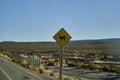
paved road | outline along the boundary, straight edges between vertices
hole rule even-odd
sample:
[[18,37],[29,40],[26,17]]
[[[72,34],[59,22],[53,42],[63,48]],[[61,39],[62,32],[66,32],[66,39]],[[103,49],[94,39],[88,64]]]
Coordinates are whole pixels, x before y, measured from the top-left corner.
[[0,70],[0,80],[9,80],[8,74],[7,76],[5,72],[4,71],[4,69],[3,71],[1,67]]
[[[10,80],[11,79],[11,80],[47,80],[42,77],[39,76],[39,78],[34,76],[26,72],[26,73],[24,69],[22,70],[19,67],[16,67],[15,65],[12,65],[11,63],[2,58],[0,58],[0,67],[2,70],[0,70],[0,76],[1,78],[0,78],[0,80]],[[4,71],[8,76],[10,79],[7,79],[6,75],[3,72]],[[3,71],[2,70],[3,70]],[[2,77],[1,77],[2,76]]]

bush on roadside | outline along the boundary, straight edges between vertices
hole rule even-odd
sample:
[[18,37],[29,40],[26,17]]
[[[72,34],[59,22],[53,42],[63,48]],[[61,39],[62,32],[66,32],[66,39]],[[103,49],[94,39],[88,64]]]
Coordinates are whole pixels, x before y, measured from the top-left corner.
[[38,67],[34,66],[33,67],[34,72],[35,71],[39,71]]
[[25,67],[27,67],[27,61],[26,60],[22,60],[20,64]]
[[55,74],[56,73],[52,72],[51,71],[50,76],[55,76]]
[[39,71],[40,73],[44,74],[45,70],[44,66],[40,66]]
[[3,55],[4,54],[0,53],[0,57],[3,57]]
[[20,63],[22,62],[18,59],[14,57],[13,56],[11,61],[19,64]]
[[33,68],[34,70],[33,65],[29,65],[27,66],[29,70],[30,69],[33,70]]
[[66,77],[62,80],[72,80],[70,77]]

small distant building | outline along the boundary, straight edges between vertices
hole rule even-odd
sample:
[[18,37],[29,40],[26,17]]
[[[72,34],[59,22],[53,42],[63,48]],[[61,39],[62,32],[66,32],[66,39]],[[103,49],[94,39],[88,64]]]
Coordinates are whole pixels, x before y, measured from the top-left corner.
[[73,60],[77,60],[84,61],[84,58],[80,57],[65,57],[65,59]]
[[21,54],[20,55],[21,57],[25,58],[29,57],[27,55]]

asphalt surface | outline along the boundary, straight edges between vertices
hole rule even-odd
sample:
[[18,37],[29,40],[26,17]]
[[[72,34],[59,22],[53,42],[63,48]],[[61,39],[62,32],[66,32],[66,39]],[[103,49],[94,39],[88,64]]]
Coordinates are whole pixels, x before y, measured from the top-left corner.
[[[15,65],[11,64],[12,63],[0,57],[0,80],[47,80],[42,77],[39,76],[39,78],[34,76],[33,76],[34,75],[34,72],[33,75],[28,73],[24,69],[20,69],[20,68],[23,68],[21,67],[19,68],[19,67],[16,67]],[[8,75],[7,77],[6,75]],[[5,75],[5,74],[7,74]],[[8,78],[9,77],[9,79]],[[5,74],[4,74],[5,73]]]
[[2,69],[0,69],[0,80],[9,80],[9,79],[5,73],[4,73]]

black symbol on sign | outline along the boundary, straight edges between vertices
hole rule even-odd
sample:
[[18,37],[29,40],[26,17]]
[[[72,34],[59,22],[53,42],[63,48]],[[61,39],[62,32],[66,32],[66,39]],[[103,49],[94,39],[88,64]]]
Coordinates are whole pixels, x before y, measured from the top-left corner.
[[64,43],[66,41],[66,37],[63,35],[58,34],[58,35],[60,39],[60,40],[64,40]]

